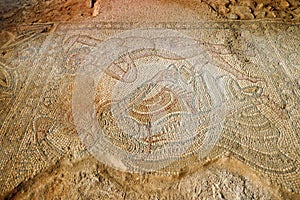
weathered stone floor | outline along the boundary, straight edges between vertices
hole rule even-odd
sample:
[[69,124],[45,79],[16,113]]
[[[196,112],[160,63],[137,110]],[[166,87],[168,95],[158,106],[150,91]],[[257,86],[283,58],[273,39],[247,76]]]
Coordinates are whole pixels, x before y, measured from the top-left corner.
[[[10,15],[2,20],[0,59],[0,198],[7,199],[296,199],[300,198],[300,36],[300,25],[297,21],[297,3],[290,1],[286,13],[291,14],[293,19],[279,16],[283,19],[245,20],[224,20],[233,16],[221,13],[222,2],[217,6],[209,1],[202,2],[188,1],[148,1],[142,2],[99,1],[91,6],[88,1],[79,3],[69,2],[53,4],[48,1],[49,10],[56,9],[61,5],[72,13],[68,18],[65,12],[55,21],[56,12],[50,11],[39,21],[27,21],[38,16],[27,18],[12,9]],[[230,3],[230,12],[242,1]],[[35,10],[42,6],[31,1]],[[241,19],[248,18],[233,12]],[[251,9],[257,8],[259,2],[255,2],[255,6]],[[280,9],[285,4],[277,4]]]

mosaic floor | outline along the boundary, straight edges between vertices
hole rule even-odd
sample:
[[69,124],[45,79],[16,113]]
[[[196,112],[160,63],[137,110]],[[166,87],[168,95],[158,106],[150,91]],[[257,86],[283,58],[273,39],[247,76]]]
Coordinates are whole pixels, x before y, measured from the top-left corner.
[[[3,195],[25,181],[58,162],[67,155],[78,157],[87,152],[99,162],[124,173],[153,173],[159,176],[179,175],[183,169],[191,172],[198,167],[225,158],[233,159],[245,166],[245,170],[253,173],[279,191],[296,195],[300,194],[300,40],[300,24],[275,21],[235,21],[231,22],[213,21],[205,21],[194,23],[119,23],[115,22],[65,23],[55,25],[51,23],[27,25],[17,27],[18,36],[4,31],[3,36],[10,38],[1,48],[0,67],[0,145],[0,194]],[[219,170],[220,177],[229,172]],[[187,178],[173,187],[178,188]],[[229,169],[234,171],[235,166],[230,164]]]

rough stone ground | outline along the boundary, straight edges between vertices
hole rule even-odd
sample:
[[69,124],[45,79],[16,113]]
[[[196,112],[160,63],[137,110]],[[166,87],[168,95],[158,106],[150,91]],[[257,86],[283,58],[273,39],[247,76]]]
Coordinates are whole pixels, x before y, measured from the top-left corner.
[[[85,1],[71,0],[56,0],[58,1],[50,0],[41,1],[35,0],[19,0],[17,1],[5,0],[0,2],[1,11],[0,13],[1,21],[1,26],[10,26],[25,23],[59,22],[68,21],[74,21],[86,19],[101,14],[105,9],[105,13],[112,8],[110,0],[95,1],[83,0]],[[240,19],[271,19],[300,20],[300,2],[296,0],[235,0],[202,0],[203,4],[207,4],[210,9],[207,13],[207,6],[201,6],[203,8],[201,11],[202,18],[216,19],[223,18],[235,20]],[[192,1],[185,0],[180,3],[186,6],[191,6],[193,5]],[[162,1],[157,1],[157,3],[164,2]]]
[[156,176],[155,180],[151,180],[151,176],[146,175],[140,176],[122,173],[107,169],[93,158],[88,155],[75,159],[70,157],[64,159],[36,177],[21,185],[10,194],[7,198],[18,199],[118,199],[266,199],[270,200],[280,198],[273,194],[271,188],[263,188],[259,187],[260,182],[250,182],[249,177],[228,171],[221,162],[216,164],[214,167],[209,166],[194,173],[183,177],[174,176],[166,177]]
[[299,1],[293,0],[274,0],[276,1],[268,0],[215,0],[217,1],[209,0],[202,0],[206,3],[211,6],[211,8],[225,18],[234,20],[237,19],[267,19],[265,18],[274,19],[276,18],[289,20],[292,19],[299,20]]
[[[292,191],[283,190],[277,185],[272,184],[269,180],[257,174],[255,170],[229,155],[222,156],[203,165],[182,170],[177,173],[167,175],[155,174],[144,174],[140,175],[120,172],[105,166],[88,154],[78,140],[73,150],[55,160],[40,168],[40,171],[29,176],[9,191],[5,191],[1,189],[0,198],[7,199],[300,199],[299,194]],[[213,1],[209,0],[197,1],[145,1],[142,7],[138,1],[121,2],[113,1],[98,1],[94,2],[74,0],[16,1],[4,1],[0,2],[1,20],[0,46],[8,46],[18,40],[20,35],[33,32],[39,34],[47,33],[49,31],[54,31],[55,23],[67,22],[71,23],[97,21],[181,21],[194,22],[198,20],[223,20],[266,19],[279,19],[288,22],[300,22],[300,2],[295,0],[258,1],[241,0],[227,1],[223,0]],[[4,52],[1,48],[2,54],[1,61],[14,56],[18,57],[14,51]],[[37,29],[22,29],[21,24],[36,24]],[[6,74],[2,72],[0,80],[5,80]],[[41,130],[47,129],[47,123]],[[2,81],[2,85],[7,84]],[[8,105],[0,105],[4,107]]]

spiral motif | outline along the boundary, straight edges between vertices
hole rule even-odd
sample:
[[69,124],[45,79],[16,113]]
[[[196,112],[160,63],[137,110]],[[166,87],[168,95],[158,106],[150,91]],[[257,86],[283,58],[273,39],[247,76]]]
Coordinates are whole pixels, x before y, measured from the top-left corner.
[[78,69],[73,92],[73,114],[77,129],[83,142],[91,153],[101,161],[115,168],[126,171],[144,172],[161,170],[190,152],[190,148],[201,133],[200,128],[206,123],[201,119],[206,118],[209,124],[201,145],[197,150],[200,160],[204,158],[214,146],[217,141],[222,130],[222,125],[226,112],[224,94],[224,80],[216,80],[216,68],[210,61],[203,49],[193,40],[175,31],[165,30],[128,30],[101,43],[92,51],[88,55],[85,60],[85,65]]

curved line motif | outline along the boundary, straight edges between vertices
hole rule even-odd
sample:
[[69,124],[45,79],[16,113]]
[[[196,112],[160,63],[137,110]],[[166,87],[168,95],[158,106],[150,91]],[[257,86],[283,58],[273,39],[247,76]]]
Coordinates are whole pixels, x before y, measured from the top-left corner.
[[[210,99],[210,106],[207,110],[210,114],[210,124],[218,124],[207,131],[202,145],[199,151],[200,159],[204,158],[210,151],[218,140],[221,133],[226,111],[225,106],[223,82],[217,83],[210,70],[201,68],[210,62],[208,56],[204,56],[205,52],[198,44],[198,42],[176,31],[151,29],[145,30],[143,29],[126,31],[102,42],[86,56],[86,65],[78,69],[73,91],[73,116],[78,131],[83,142],[94,156],[104,163],[121,170],[130,171],[154,171],[162,169],[178,159],[187,151],[193,142],[200,124],[199,116],[203,114],[199,109],[196,99],[204,99],[196,96],[194,80],[200,77],[206,88],[207,94]],[[104,121],[109,127],[104,129],[98,120],[95,104],[97,86],[103,73],[118,81],[134,86],[134,90],[116,103],[110,104],[107,111],[101,111],[101,120],[108,116],[109,121]],[[139,76],[135,61],[141,57],[153,55],[172,60],[184,60],[196,68],[194,73],[185,66],[178,68],[174,65],[164,66],[157,72],[153,72],[152,78],[136,83]],[[130,151],[126,151],[119,141],[117,146],[107,134],[121,137],[120,140],[136,141]],[[129,113],[135,111],[140,115],[148,115],[148,122],[142,123]],[[147,100],[153,100],[157,97],[155,106],[147,105]],[[112,91],[111,101],[116,101],[117,91]],[[162,97],[164,90],[169,92],[169,99]],[[212,65],[211,68],[218,68]]]

